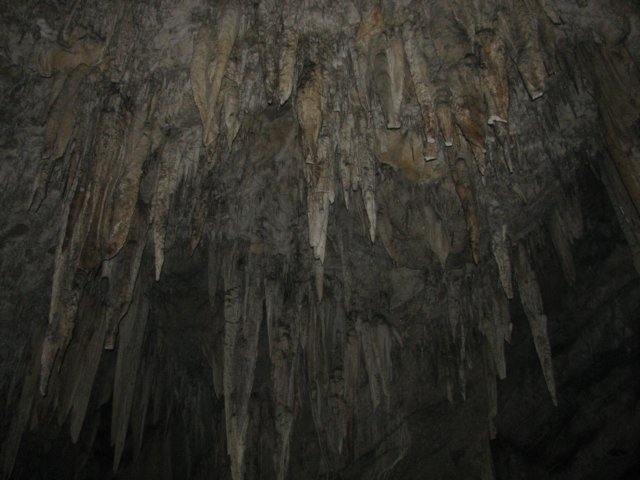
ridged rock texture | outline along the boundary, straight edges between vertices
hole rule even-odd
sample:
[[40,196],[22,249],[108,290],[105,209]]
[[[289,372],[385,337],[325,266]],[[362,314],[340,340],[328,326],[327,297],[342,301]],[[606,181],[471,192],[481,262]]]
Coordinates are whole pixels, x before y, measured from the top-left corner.
[[640,478],[640,80],[640,5],[632,0],[145,0],[65,0],[9,2],[0,1],[0,281],[0,472],[4,478],[116,479],[529,479]]

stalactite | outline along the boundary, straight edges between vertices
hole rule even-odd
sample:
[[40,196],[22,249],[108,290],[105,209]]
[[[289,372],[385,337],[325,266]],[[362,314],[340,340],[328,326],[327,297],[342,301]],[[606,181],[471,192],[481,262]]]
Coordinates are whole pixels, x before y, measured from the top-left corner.
[[189,165],[188,157],[197,158],[199,151],[197,144],[197,138],[199,134],[194,127],[185,131],[176,138],[170,138],[158,148],[159,162],[156,182],[151,203],[150,215],[152,223],[154,254],[155,280],[159,282],[164,262],[167,226],[172,204],[181,179],[185,176],[183,172]]
[[427,223],[427,238],[430,248],[436,255],[442,268],[444,268],[450,249],[450,239],[448,235],[441,219],[430,204],[425,207],[425,216]]
[[355,440],[353,437],[353,428],[354,418],[357,412],[360,370],[361,344],[358,334],[354,326],[347,330],[346,340],[344,348],[344,369],[345,399],[347,411],[347,448],[352,451]]
[[74,186],[65,200],[63,219],[56,249],[53,279],[47,333],[43,342],[41,356],[41,368],[39,388],[42,395],[46,393],[50,374],[59,352],[65,350],[70,340],[73,330],[80,292],[84,280],[81,275],[77,276],[76,266],[80,258],[83,240],[89,232],[91,218],[88,212],[89,202],[84,188]]
[[144,294],[144,286],[139,284],[132,306],[123,319],[120,330],[113,393],[113,401],[111,431],[111,439],[114,449],[113,472],[117,471],[122,457],[131,417],[135,391],[137,384],[147,321],[149,314],[149,304]]
[[486,66],[482,80],[482,87],[484,92],[484,96],[488,109],[488,117],[487,124],[492,125],[496,122],[507,122],[509,109],[509,87],[508,76],[506,70],[507,61],[506,48],[504,41],[498,33],[494,30],[486,30],[479,32],[478,37],[482,48],[481,53]]
[[299,295],[294,297],[293,304],[284,305],[284,293],[279,282],[275,280],[265,280],[265,302],[270,342],[269,350],[272,363],[271,377],[273,386],[275,411],[275,427],[278,435],[276,446],[274,450],[274,466],[278,480],[285,480],[289,468],[290,445],[296,413],[295,402],[296,376],[298,359],[299,339],[298,323],[300,314]]
[[572,251],[572,244],[574,239],[570,232],[566,231],[564,222],[560,215],[556,209],[552,215],[549,224],[549,230],[555,250],[560,258],[560,262],[565,278],[570,285],[574,285],[576,278],[575,268]]
[[[507,300],[500,294],[485,286],[481,291],[482,298],[476,299],[476,304],[478,302],[479,328],[487,340],[490,351],[497,375],[502,379],[506,378],[506,362],[504,348],[504,342],[510,342],[512,328]],[[490,285],[488,281],[485,285]]]
[[217,20],[215,32],[208,26],[202,27],[196,36],[190,70],[190,77],[193,91],[194,99],[199,110],[203,126],[203,141],[206,146],[212,146],[216,140],[219,132],[219,96],[228,61],[236,40],[238,33],[241,13],[237,5],[231,2],[222,11]]
[[277,35],[276,26],[278,22],[278,3],[274,0],[261,0],[258,7],[258,16],[260,20],[257,25],[258,29],[260,60],[260,64],[264,81],[264,86],[267,102],[271,104],[277,91],[277,73],[278,67],[277,50],[269,47],[277,43]]
[[35,183],[32,205],[38,206],[43,199],[53,163],[64,155],[67,148],[72,139],[77,119],[83,106],[78,95],[82,83],[89,73],[89,67],[82,65],[76,68],[66,77],[61,90],[54,100],[49,112],[45,126],[42,166]]
[[464,313],[461,304],[462,300],[461,281],[450,274],[447,280],[447,320],[449,325],[451,337],[456,341],[457,339],[457,334],[459,325],[464,322]]
[[358,319],[355,330],[359,333],[363,355],[368,376],[371,400],[375,411],[383,400],[388,409],[391,392],[392,369],[391,354],[393,341],[392,334],[388,326],[383,324],[373,325]]
[[[135,459],[164,455],[165,477],[185,470],[188,477],[228,467],[225,455],[197,463],[213,437],[216,449],[227,449],[233,480],[241,480],[271,461],[277,479],[286,479],[298,429],[315,428],[318,443],[305,453],[322,457],[317,475],[347,477],[371,455],[370,476],[388,477],[410,448],[404,410],[422,401],[396,394],[393,374],[392,353],[410,367],[427,353],[441,393],[477,400],[476,379],[486,382],[491,436],[496,437],[497,378],[507,376],[504,342],[510,340],[509,304],[515,279],[548,390],[557,404],[552,356],[540,289],[524,243],[512,260],[510,243],[537,234],[541,213],[569,284],[578,283],[573,246],[584,230],[579,194],[568,185],[578,174],[579,162],[566,152],[602,152],[603,142],[596,134],[576,148],[577,130],[602,124],[610,151],[591,165],[605,185],[639,273],[640,246],[637,79],[626,24],[597,31],[586,18],[572,26],[551,2],[542,0],[422,2],[320,2],[263,0],[172,6],[152,12],[146,3],[123,5],[113,19],[94,16],[94,6],[74,1],[70,13],[52,1],[38,15],[58,14],[54,24],[38,16],[29,32],[23,24],[5,35],[12,43],[1,60],[13,68],[17,57],[28,59],[15,70],[31,79],[19,86],[10,68],[0,76],[0,89],[7,98],[30,97],[14,128],[5,128],[0,148],[16,161],[16,179],[35,180],[26,224],[0,232],[3,266],[51,252],[47,231],[34,234],[43,218],[61,227],[55,248],[49,315],[40,354],[34,356],[3,449],[3,469],[10,474],[26,424],[43,431],[50,417],[69,424],[72,442],[99,441],[100,411],[112,399],[111,441],[115,446],[114,471],[128,463],[129,443]],[[171,314],[160,311],[161,322],[146,328],[151,296],[168,305],[184,275],[193,299],[200,299],[205,280],[191,270],[205,258],[197,246],[208,247],[207,283],[211,321],[201,339],[192,340],[190,327],[204,329],[197,317],[177,339]],[[576,47],[579,64],[591,76],[586,89],[553,69],[556,58],[552,23],[558,25],[565,56]],[[268,378],[258,378],[260,331],[264,309],[268,341]],[[197,360],[185,368],[176,350],[196,351]],[[213,378],[195,379],[183,371],[197,365]],[[524,112],[547,91],[549,96],[529,119]],[[220,398],[224,399],[224,427],[204,422],[223,414]],[[26,269],[8,280],[20,284],[34,269]],[[533,124],[543,129],[539,140],[527,139]],[[485,377],[471,365],[483,355]],[[478,264],[490,247],[495,261]],[[493,471],[487,463],[480,476],[491,479]],[[551,206],[559,191],[572,192]],[[406,337],[409,347],[393,350]],[[525,88],[512,82],[519,73]],[[225,427],[227,443],[217,437]],[[383,247],[372,245],[379,234]]]
[[544,314],[542,299],[540,291],[535,274],[529,263],[528,255],[524,244],[518,245],[518,256],[515,270],[520,299],[529,322],[535,346],[542,369],[547,387],[551,396],[553,403],[557,406],[557,400],[553,366],[550,345],[547,329],[547,318]]
[[70,382],[74,385],[70,400],[69,408],[71,408],[70,430],[72,441],[77,442],[86,417],[92,390],[94,386],[94,382],[103,350],[104,339],[106,331],[106,322],[102,318],[98,325],[94,328],[81,358],[76,361],[81,370],[73,375],[69,373]]
[[307,389],[312,417],[318,438],[320,449],[325,453],[321,455],[326,456],[330,441],[327,437],[326,425],[329,420],[328,413],[329,360],[326,342],[326,335],[327,320],[324,305],[315,303],[309,306],[307,330],[303,346],[306,360],[306,368],[308,379]]
[[539,39],[538,24],[541,20],[535,11],[531,11],[525,0],[521,0],[515,3],[513,10],[513,15],[515,26],[515,30],[512,34],[517,38],[512,39],[517,46],[518,53],[517,62],[517,68],[521,75],[530,98],[534,100],[542,96],[546,87],[546,79],[547,75],[544,60],[544,51]]
[[110,202],[117,187],[117,175],[122,164],[122,146],[125,142],[131,115],[125,106],[123,97],[117,92],[112,92],[108,96],[100,116],[98,129],[102,133],[97,136],[94,153],[95,157],[91,163],[89,178],[85,179],[89,209],[90,229],[82,246],[82,254],[79,260],[80,267],[88,269],[97,267],[101,260],[112,257],[117,252],[113,252],[110,235],[112,227],[116,225],[113,214],[117,207]]
[[489,434],[491,439],[495,439],[497,435],[497,430],[495,424],[495,419],[498,413],[498,398],[496,374],[491,354],[487,350],[487,346],[483,350],[483,367],[485,378],[487,392],[488,408],[488,412]]
[[357,184],[359,185],[363,202],[369,223],[369,237],[371,241],[375,243],[377,218],[377,210],[375,192],[375,158],[365,145],[361,144],[359,149],[356,153],[358,180]]
[[[501,151],[500,156],[509,173],[513,173],[513,159],[518,157],[517,150],[517,145],[509,130],[509,126],[501,122],[494,122],[492,127]],[[517,194],[521,197],[525,197],[522,194]]]
[[469,232],[472,256],[475,263],[479,263],[479,252],[480,244],[479,223],[477,213],[476,202],[472,190],[467,164],[464,159],[458,158],[452,168],[452,175],[457,193],[466,219],[468,232]]
[[136,395],[134,395],[133,404],[130,416],[131,420],[132,439],[134,454],[137,458],[142,449],[152,388],[156,375],[156,360],[155,356],[144,356],[139,370],[140,374],[138,377]]
[[441,101],[436,103],[436,113],[441,132],[444,139],[445,146],[450,147],[454,144],[455,130],[454,121],[452,112],[448,104]]
[[401,127],[401,119],[400,119],[404,90],[404,76],[405,72],[404,51],[402,40],[396,36],[392,36],[388,41],[385,51],[387,63],[386,67],[388,79],[388,93],[386,96],[386,104],[387,128],[392,129],[397,129]]
[[279,104],[284,105],[292,94],[296,75],[296,65],[299,37],[296,23],[297,15],[295,2],[291,0],[287,0],[282,11],[282,25],[281,29],[282,43],[279,59],[279,77],[278,84]]
[[134,293],[135,286],[138,279],[145,247],[148,228],[146,213],[139,207],[135,211],[129,231],[129,241],[118,256],[110,260],[104,261],[102,274],[109,277],[109,287],[106,314],[106,323],[107,327],[104,347],[109,350],[114,349],[118,332],[119,324],[129,309]]
[[322,100],[323,88],[321,67],[318,65],[313,65],[303,78],[304,83],[300,86],[296,100],[298,121],[302,130],[302,137],[304,149],[305,161],[311,164],[315,160],[317,149],[317,144],[322,124]]
[[358,94],[362,108],[368,111],[370,108],[370,66],[377,42],[384,28],[384,18],[381,10],[373,9],[363,18],[357,30],[356,37],[356,47],[352,56]]
[[324,266],[320,260],[316,259],[314,262],[314,278],[317,298],[320,303],[323,299],[324,291]]
[[341,117],[340,132],[339,141],[337,146],[338,160],[338,165],[342,189],[342,196],[347,210],[349,210],[351,202],[351,195],[353,178],[353,165],[355,154],[353,150],[353,130],[355,126],[354,116],[351,112]]
[[[417,100],[421,108],[425,131],[425,137],[428,144],[435,144],[438,132],[438,127],[436,117],[433,88],[429,76],[428,65],[423,53],[424,48],[421,41],[420,34],[410,23],[406,23],[402,29],[405,50]],[[427,160],[429,160],[437,158],[437,149],[427,156]]]
[[263,297],[260,293],[260,281],[254,264],[257,260],[249,254],[238,251],[241,247],[235,244],[231,252],[223,260],[223,268],[225,296],[224,319],[225,317],[223,384],[225,404],[225,420],[227,435],[227,450],[231,460],[231,469],[233,480],[244,479],[247,432],[249,424],[249,401],[254,380],[258,340],[262,317]]
[[223,104],[224,120],[227,145],[230,150],[241,126],[240,109],[240,89],[242,82],[243,59],[240,58],[230,57],[221,89],[221,95],[223,98]]
[[245,122],[248,114],[255,111],[264,104],[266,93],[262,74],[259,63],[260,57],[259,49],[255,49],[245,48],[242,53],[242,74],[238,79],[239,83],[238,87],[239,91],[238,122],[235,124],[237,129],[234,138],[238,135],[242,126]]
[[513,296],[512,272],[510,248],[507,236],[507,225],[503,223],[492,235],[491,245],[494,258],[498,268],[500,282],[507,298],[512,300]]
[[480,85],[478,79],[473,77],[469,78],[467,72],[459,68],[457,73],[458,77],[456,82],[453,87],[453,113],[456,124],[465,140],[461,139],[461,142],[467,141],[476,161],[477,166],[480,172],[484,175],[486,169],[485,146],[486,141],[485,122],[485,113],[484,100],[481,94]]
[[375,194],[372,190],[368,189],[363,192],[363,198],[367,215],[369,222],[369,236],[372,243],[375,242],[376,233],[377,217],[377,210],[375,196]]
[[334,172],[335,148],[329,136],[319,137],[322,121],[322,81],[320,68],[316,66],[309,74],[309,79],[300,89],[297,96],[298,119],[302,129],[305,160],[305,173],[307,184],[307,202],[309,229],[309,241],[314,251],[314,255],[322,263],[324,262],[329,213],[329,204],[333,202],[335,197]]
[[151,146],[150,116],[154,114],[156,98],[150,91],[150,86],[146,85],[138,94],[135,111],[128,125],[124,147],[113,172],[113,184],[111,201],[107,200],[108,204],[114,206],[107,216],[105,226],[108,226],[104,234],[106,238],[105,252],[108,259],[115,256],[121,249],[127,237],[138,197],[143,167]]

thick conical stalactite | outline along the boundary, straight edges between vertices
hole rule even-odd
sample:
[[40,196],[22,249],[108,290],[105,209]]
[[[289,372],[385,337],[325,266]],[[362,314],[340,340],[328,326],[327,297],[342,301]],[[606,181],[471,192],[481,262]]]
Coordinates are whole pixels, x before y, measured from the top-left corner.
[[278,92],[279,104],[282,105],[287,102],[292,93],[296,77],[296,65],[299,36],[297,29],[297,2],[290,0],[284,1],[284,7],[281,11],[282,19],[280,35],[282,40],[282,45],[280,51],[278,66],[279,71],[278,82]]
[[539,27],[541,22],[549,20],[545,17],[541,17],[536,9],[532,8],[531,2],[521,0],[513,3],[514,30],[512,36],[515,49],[517,53],[517,66],[528,93],[533,100],[541,97],[544,93],[546,85],[547,72],[545,64],[544,50],[540,42]]
[[384,20],[383,13],[377,9],[373,9],[366,13],[358,27],[356,35],[356,46],[352,56],[355,76],[359,100],[362,108],[366,110],[370,109],[370,80],[371,82],[370,66],[372,62],[372,58],[375,54],[378,47],[377,43],[384,28]]
[[109,279],[109,291],[107,297],[107,306],[105,316],[106,325],[105,344],[105,349],[114,349],[116,342],[120,321],[124,318],[130,307],[139,275],[146,243],[148,227],[148,213],[144,207],[139,206],[135,211],[131,227],[129,231],[129,241],[119,255],[112,259],[103,262],[102,275]]
[[407,22],[403,27],[403,33],[404,47],[417,100],[420,105],[422,112],[422,116],[428,148],[426,159],[431,160],[437,158],[437,146],[435,146],[438,133],[438,127],[436,118],[434,93],[427,61],[424,53],[427,49],[424,41],[421,37],[421,31],[416,29],[416,27]]
[[131,417],[134,399],[134,395],[137,385],[148,316],[149,316],[149,302],[144,296],[144,284],[139,284],[132,305],[123,319],[119,334],[117,357],[113,393],[113,404],[111,430],[111,440],[115,449],[113,464],[114,472],[118,470],[124,448]]
[[117,173],[126,163],[128,159],[122,159],[122,146],[126,141],[127,132],[130,125],[131,116],[119,91],[108,93],[99,121],[98,128],[101,134],[96,136],[96,144],[93,152],[94,158],[90,165],[89,174],[84,180],[86,192],[88,215],[90,220],[89,231],[82,245],[82,252],[78,265],[83,268],[94,268],[98,266],[101,260],[113,257],[118,251],[120,240],[111,236],[112,230],[118,223],[117,215],[119,211],[113,202],[115,190],[119,185]]
[[77,123],[78,116],[82,114],[82,96],[77,94],[90,71],[86,65],[80,65],[64,78],[60,90],[53,101],[49,111],[45,127],[43,155],[43,165],[36,180],[32,202],[32,206],[38,206],[44,197],[49,179],[53,163],[64,155],[76,129],[82,128]]
[[512,325],[510,319],[509,309],[505,297],[496,291],[486,287],[478,292],[479,297],[476,301],[479,307],[477,314],[479,315],[479,328],[487,340],[490,351],[497,375],[502,379],[506,378],[506,374],[507,368],[504,347],[504,343],[510,341]]
[[214,143],[217,139],[219,131],[219,114],[221,109],[219,96],[229,57],[234,46],[238,34],[241,13],[238,6],[231,2],[221,10],[214,29],[209,26],[202,26],[195,39],[193,55],[190,68],[190,78],[195,101],[200,113],[203,126],[203,141],[205,145],[215,147]]
[[314,251],[314,256],[323,264],[325,255],[330,204],[334,203],[335,195],[335,188],[333,184],[333,176],[335,153],[334,147],[329,137],[321,137],[318,143],[317,157],[314,163],[309,162],[306,164],[308,213],[309,229],[309,239]]
[[82,275],[77,273],[76,266],[80,258],[82,245],[78,242],[88,234],[90,216],[87,209],[86,195],[82,188],[75,192],[71,192],[64,206],[68,217],[62,226],[56,250],[56,258],[53,277],[48,329],[42,348],[41,360],[40,393],[45,394],[53,365],[59,352],[68,346],[73,330],[80,292],[84,279]]
[[[96,307],[96,291],[84,295],[78,310],[79,324],[74,333],[74,338],[64,358],[64,376],[59,383],[60,393],[60,406],[58,410],[58,420],[61,425],[69,415],[69,426],[71,438],[74,443],[78,442],[86,420],[91,424],[91,415],[90,402],[98,369],[102,357],[107,324],[104,317],[105,310],[102,306]],[[95,322],[85,320],[88,312],[96,314]],[[92,285],[95,291],[96,286]]]
[[[324,262],[329,214],[329,206],[335,199],[334,175],[335,147],[330,137],[326,136],[319,137],[322,124],[322,73],[319,66],[313,66],[311,71],[307,73],[308,77],[298,93],[297,100],[298,120],[302,129],[303,147],[305,158],[305,173],[307,184],[307,202],[309,229],[309,240],[315,256],[321,264]],[[317,295],[321,297],[321,290],[319,286]]]
[[426,205],[424,214],[426,221],[426,228],[428,229],[427,238],[430,249],[434,252],[443,268],[445,267],[450,249],[450,239],[442,220],[432,206]]
[[520,299],[529,323],[535,346],[542,369],[546,384],[554,404],[557,404],[557,398],[552,359],[549,339],[547,331],[547,318],[544,312],[542,299],[536,276],[529,262],[526,246],[523,244],[518,245],[518,254],[516,266],[516,277]]
[[232,254],[226,257],[222,266],[223,272],[225,297],[224,316],[224,357],[223,384],[225,404],[225,419],[227,434],[227,448],[231,461],[231,472],[234,480],[240,480],[244,478],[247,432],[249,425],[249,401],[254,380],[259,333],[262,322],[263,304],[262,286],[257,273],[257,259],[242,251],[240,245],[232,245]]
[[583,226],[582,213],[578,201],[575,197],[566,199],[564,203],[564,208],[555,210],[552,215],[549,221],[549,229],[553,244],[560,259],[563,272],[568,283],[572,285],[576,280],[576,275],[572,250],[573,243],[582,236],[583,230]]
[[498,269],[500,282],[507,298],[509,299],[513,298],[512,270],[510,246],[507,235],[507,225],[502,225],[492,234],[491,245],[494,258]]
[[110,212],[108,227],[106,231],[107,242],[106,249],[107,259],[115,256],[122,248],[127,238],[138,198],[143,167],[151,148],[152,136],[152,126],[151,116],[154,114],[156,99],[151,92],[152,85],[145,85],[138,93],[136,100],[135,113],[131,118],[129,122],[123,148],[114,171],[110,173],[113,177],[112,199],[107,202],[117,207]]
[[401,127],[401,118],[400,118],[404,94],[405,74],[405,55],[402,40],[396,34],[387,39],[387,46],[385,47],[386,65],[386,77],[384,83],[387,83],[387,94],[384,96],[385,100],[385,108],[387,120],[387,128],[392,129],[397,129]]
[[[159,158],[154,178],[155,184],[151,186],[149,194],[151,206],[150,214],[154,253],[154,266],[156,281],[160,280],[162,270],[164,262],[169,222],[172,204],[176,203],[179,190],[179,185],[196,173],[192,171],[197,164],[201,149],[199,141],[200,132],[195,126],[170,137],[156,140],[157,145],[153,153]],[[154,139],[160,133],[156,130],[154,134]],[[201,224],[196,230],[201,234]]]
[[391,394],[392,367],[391,356],[391,352],[393,344],[393,336],[391,331],[387,325],[382,324],[374,325],[358,320],[356,324],[356,330],[360,336],[363,354],[368,377],[371,399],[374,410],[384,401],[384,405],[389,405],[389,398]]
[[274,452],[274,466],[278,480],[284,480],[287,476],[291,445],[291,438],[297,409],[295,403],[296,374],[298,370],[299,352],[299,344],[300,298],[294,295],[292,304],[284,305],[284,294],[281,284],[275,280],[265,279],[265,299],[266,317],[269,339],[269,353],[272,363],[272,370],[271,375],[273,384],[275,411],[275,428],[278,435]]
[[478,33],[478,37],[481,47],[481,51],[482,59],[486,66],[482,80],[482,88],[484,92],[484,98],[487,104],[488,124],[492,125],[497,122],[501,122],[505,123],[508,121],[509,107],[509,86],[507,70],[507,64],[506,45],[504,40],[497,29],[497,25],[492,28],[488,28]]
[[472,189],[470,176],[467,164],[464,158],[457,158],[452,166],[452,175],[455,186],[466,220],[470,241],[472,256],[474,262],[478,263],[480,258],[479,247],[480,249],[480,238],[479,223],[475,198]]

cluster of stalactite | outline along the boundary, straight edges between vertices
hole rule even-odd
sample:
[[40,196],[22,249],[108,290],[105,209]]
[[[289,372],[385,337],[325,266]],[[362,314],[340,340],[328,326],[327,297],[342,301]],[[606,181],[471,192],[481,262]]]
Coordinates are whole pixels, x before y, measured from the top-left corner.
[[[166,6],[167,17],[160,23],[141,5],[115,2],[111,8],[78,1],[55,22],[39,19],[40,39],[33,46],[33,63],[50,92],[43,102],[42,152],[29,206],[35,212],[57,190],[60,221],[47,325],[20,388],[9,397],[19,406],[3,449],[4,473],[9,475],[24,432],[54,414],[61,424],[68,421],[73,442],[97,428],[88,406],[112,401],[111,438],[117,471],[129,434],[137,452],[141,449],[146,427],[174,414],[173,395],[192,399],[183,411],[186,445],[225,444],[233,480],[246,478],[248,451],[255,447],[250,419],[261,328],[267,331],[273,417],[272,462],[278,480],[287,476],[294,424],[306,404],[310,409],[328,471],[347,463],[381,439],[391,443],[377,473],[390,470],[406,453],[409,443],[405,429],[393,415],[394,352],[403,350],[407,333],[363,305],[354,264],[368,260],[354,257],[349,238],[356,236],[384,253],[393,269],[391,283],[403,286],[391,297],[391,309],[402,310],[417,296],[440,310],[421,342],[437,357],[438,375],[451,399],[465,391],[465,377],[476,347],[482,349],[490,401],[488,430],[495,435],[496,380],[507,375],[504,345],[511,337],[510,301],[517,295],[528,320],[550,398],[557,402],[547,320],[530,252],[535,230],[548,230],[568,283],[576,281],[571,246],[583,231],[579,198],[565,188],[579,159],[565,160],[572,152],[553,151],[543,161],[527,150],[527,136],[513,120],[530,114],[540,125],[539,135],[553,136],[562,115],[591,93],[595,98],[611,156],[595,167],[606,186],[637,265],[640,269],[640,192],[637,78],[617,32],[586,24],[574,31],[597,31],[599,38],[576,46],[576,65],[564,64],[573,38],[555,38],[570,17],[548,0],[420,2],[309,2],[264,0],[203,5],[195,1]],[[202,347],[213,374],[211,388],[164,384],[160,378],[172,378],[161,361],[168,340],[149,327],[151,290],[162,281],[166,255],[182,247],[206,252],[212,323],[221,337]],[[267,184],[291,210],[306,212],[304,229],[290,229],[286,209],[273,208],[262,225],[250,210],[263,200],[249,186],[244,193],[253,200],[218,208],[218,199],[234,186],[220,183],[233,176],[254,175],[246,166],[259,156],[274,175]],[[262,115],[274,123],[275,149],[256,153],[256,119]],[[429,290],[411,269],[414,263],[443,277],[441,292]],[[223,426],[202,424],[218,397],[224,400]],[[107,381],[97,374],[106,351],[115,350],[113,374]],[[566,171],[548,182],[534,177],[556,159]],[[62,169],[64,182],[52,187],[52,172]],[[413,256],[405,240],[417,238],[419,255]],[[532,221],[518,214],[519,210],[544,213]],[[572,84],[584,69],[589,86]],[[557,105],[538,106],[549,93]],[[380,417],[367,426],[364,411]],[[473,331],[481,332],[482,342],[473,344]],[[409,209],[408,196],[423,196]]]

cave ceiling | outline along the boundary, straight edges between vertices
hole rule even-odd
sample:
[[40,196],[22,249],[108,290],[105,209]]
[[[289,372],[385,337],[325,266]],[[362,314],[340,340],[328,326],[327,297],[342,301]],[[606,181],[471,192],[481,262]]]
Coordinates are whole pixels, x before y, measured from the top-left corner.
[[317,0],[140,0],[0,1],[0,403],[0,471],[5,478],[384,479],[640,478],[640,279],[640,4],[621,0]]

